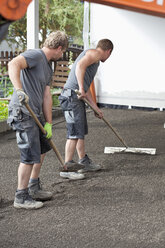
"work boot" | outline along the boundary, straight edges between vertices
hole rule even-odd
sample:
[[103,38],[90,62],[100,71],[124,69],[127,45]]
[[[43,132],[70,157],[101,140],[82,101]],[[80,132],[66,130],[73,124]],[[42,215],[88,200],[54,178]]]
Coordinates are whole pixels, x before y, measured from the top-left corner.
[[32,199],[36,200],[47,201],[45,200],[50,200],[52,198],[53,194],[50,192],[43,190],[42,189],[39,177],[37,181],[37,179],[35,180],[32,179],[32,182],[30,181],[28,186],[29,194],[32,198]]
[[60,176],[67,179],[76,180],[80,180],[85,178],[84,174],[73,172],[60,172]]
[[77,172],[77,170],[81,169],[85,166],[83,166],[73,160],[69,160],[71,161],[66,162],[64,166],[65,167],[61,169],[60,167],[60,171],[65,172]]
[[43,203],[39,201],[36,201],[32,199],[28,192],[28,189],[24,189],[26,190],[22,190],[16,191],[15,195],[14,206],[15,208],[32,209],[37,209],[43,207]]
[[90,160],[87,154],[86,154],[84,158],[80,159],[78,163],[85,166],[83,167],[85,168],[78,170],[78,173],[82,173],[94,171],[97,171],[101,169],[101,166],[97,164],[96,164],[93,162],[92,162],[91,158]]

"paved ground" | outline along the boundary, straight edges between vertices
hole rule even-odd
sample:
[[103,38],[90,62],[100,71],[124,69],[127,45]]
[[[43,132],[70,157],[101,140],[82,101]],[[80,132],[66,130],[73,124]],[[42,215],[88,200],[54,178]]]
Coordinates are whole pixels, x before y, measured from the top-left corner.
[[[157,155],[117,154],[110,155],[103,152],[105,146],[122,146],[108,127],[101,121],[95,118],[92,112],[88,113],[89,133],[86,140],[86,148],[91,158],[102,165],[102,171],[95,173],[90,173],[86,175],[86,179],[78,181],[70,181],[59,178],[59,163],[53,151],[49,152],[41,172],[41,179],[44,183],[43,187],[47,188],[53,192],[53,200],[47,201],[42,209],[30,211],[24,210],[17,210],[13,208],[13,201],[15,190],[17,186],[17,169],[19,162],[19,152],[16,145],[15,133],[11,132],[0,136],[0,248],[36,248],[40,247],[47,248],[88,248],[165,248],[165,242],[165,141],[165,130],[163,127],[165,120],[165,113],[156,111],[151,112],[135,110],[120,110],[104,109],[105,116],[118,131],[130,147],[150,147],[157,148]],[[64,157],[65,131],[65,122],[54,125],[54,132],[53,139],[61,153]],[[61,121],[61,117],[55,121]]]

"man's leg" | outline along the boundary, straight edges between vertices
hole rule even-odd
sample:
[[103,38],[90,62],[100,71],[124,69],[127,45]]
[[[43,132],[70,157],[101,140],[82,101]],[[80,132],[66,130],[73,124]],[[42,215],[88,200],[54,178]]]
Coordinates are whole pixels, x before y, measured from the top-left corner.
[[80,167],[82,165],[80,165],[74,161],[73,162],[73,158],[76,148],[76,144],[77,146],[78,139],[67,139],[65,147],[65,166],[67,167],[64,169],[68,171],[64,171],[60,172],[60,176],[64,178],[68,178],[74,180],[84,179],[84,175],[79,173],[75,173]]
[[[40,142],[39,137],[39,130],[38,126],[34,123],[33,119],[29,119],[25,121],[23,121],[18,125],[19,129],[16,132],[17,143],[20,150],[21,158],[21,162],[18,169],[18,188],[15,195],[14,207],[19,208],[25,208],[30,209],[39,208],[43,206],[43,202],[38,202],[33,200],[29,193],[28,186],[29,180],[31,175],[33,171],[38,175],[38,174],[40,170],[40,164],[37,170],[35,167],[33,161],[38,161],[39,163],[40,157],[40,150],[36,148],[40,148],[39,143]],[[34,170],[33,170],[33,166],[34,166]]]
[[96,164],[90,159],[89,158],[87,154],[85,154],[85,140],[83,139],[75,139],[77,140],[72,139],[68,139],[66,143],[65,158],[67,162],[72,160],[75,150],[76,148],[79,158],[79,163],[78,161],[79,167],[78,172],[81,173],[87,172],[90,171],[96,171],[101,169],[101,166],[97,164]]
[[26,189],[28,186],[28,184],[30,177],[33,166],[34,165],[28,164],[20,163],[18,170],[18,190]]
[[79,162],[77,162],[81,165],[84,165],[84,168],[78,170],[79,173],[82,173],[90,171],[96,171],[101,169],[101,166],[97,164],[96,164],[89,158],[87,154],[85,154],[85,143],[84,139],[79,139],[77,143],[77,147],[76,147],[79,158]]
[[78,139],[77,146],[76,147],[79,158],[80,159],[84,158],[85,156],[85,143],[84,139]]
[[[65,149],[65,166],[66,166],[65,170],[67,170],[71,172],[73,171],[75,172],[80,169],[84,167],[82,166],[73,160],[73,158],[75,151],[77,148],[77,144],[79,143],[79,139],[67,139]],[[82,151],[78,152],[81,153],[81,152]]]
[[73,160],[74,152],[75,154],[76,147],[78,140],[79,139],[67,139],[65,149],[65,163],[69,162],[69,161]]
[[38,179],[39,178],[39,174],[41,169],[42,164],[46,154],[42,154],[41,157],[41,162],[40,163],[36,163],[34,164],[31,172],[30,179]]
[[84,139],[67,139],[66,145],[65,148],[65,162],[71,161],[73,158],[75,151],[76,149],[77,151],[77,152],[80,160],[81,159],[85,156],[85,144]]
[[50,200],[52,198],[53,194],[51,192],[43,190],[40,183],[39,175],[40,171],[44,158],[46,154],[42,154],[41,157],[41,162],[33,165],[33,169],[32,169],[28,186],[30,196],[34,199],[37,200],[41,200],[45,201],[46,200]]
[[28,164],[20,163],[18,170],[18,186],[17,190],[15,194],[14,207],[17,208],[34,209],[41,208],[43,205],[43,203],[38,201],[34,201],[29,195],[28,190],[28,184],[33,166],[34,165]]

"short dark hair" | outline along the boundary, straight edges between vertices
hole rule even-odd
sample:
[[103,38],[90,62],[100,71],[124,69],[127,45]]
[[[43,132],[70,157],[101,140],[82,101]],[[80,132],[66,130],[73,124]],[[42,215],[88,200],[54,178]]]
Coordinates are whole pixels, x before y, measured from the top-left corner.
[[111,50],[109,49],[113,50],[113,46],[114,48],[112,41],[108,39],[103,39],[99,40],[99,41],[96,48],[100,48],[105,51],[107,50]]
[[66,34],[64,33],[66,32],[61,31],[58,31],[54,32],[50,33],[50,34],[46,39],[43,45],[43,46],[51,49],[55,49],[59,47],[60,46],[64,49],[66,49],[68,46],[68,39]]

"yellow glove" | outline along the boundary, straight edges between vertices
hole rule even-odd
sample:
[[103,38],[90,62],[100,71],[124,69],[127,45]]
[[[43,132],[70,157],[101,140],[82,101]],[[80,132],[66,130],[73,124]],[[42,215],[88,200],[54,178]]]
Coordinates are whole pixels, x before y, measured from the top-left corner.
[[47,122],[46,123],[44,126],[44,128],[46,132],[46,138],[49,139],[52,137],[52,124],[51,124]]

